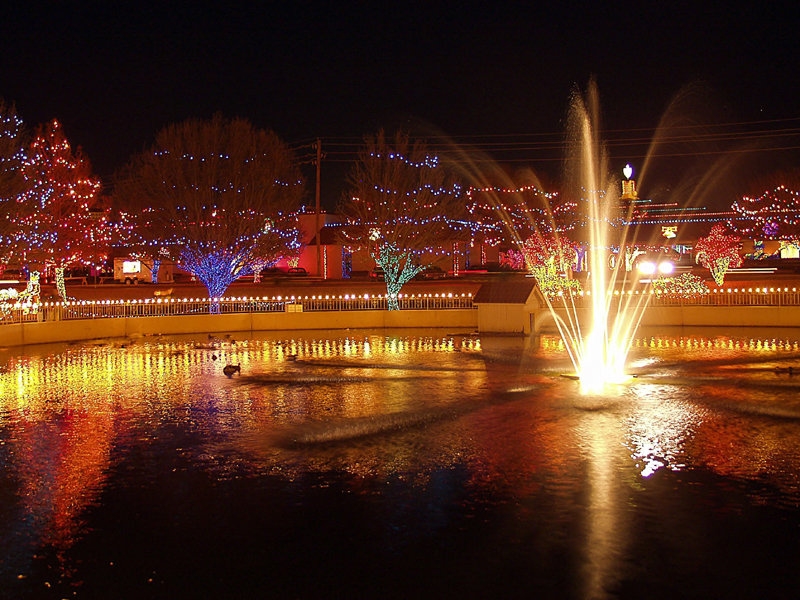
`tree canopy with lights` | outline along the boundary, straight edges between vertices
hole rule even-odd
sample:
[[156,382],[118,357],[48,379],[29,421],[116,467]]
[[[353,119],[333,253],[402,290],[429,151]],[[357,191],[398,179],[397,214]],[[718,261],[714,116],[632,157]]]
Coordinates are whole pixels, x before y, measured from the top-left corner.
[[694,248],[696,261],[709,270],[718,286],[723,284],[725,275],[729,269],[741,266],[742,259],[739,253],[739,244],[741,238],[737,235],[727,235],[725,226],[719,224],[714,226],[708,236],[700,238]]
[[79,148],[72,149],[58,121],[54,120],[38,128],[24,161],[23,172],[26,182],[25,189],[19,196],[12,218],[12,228],[10,234],[10,262],[27,266],[33,273],[45,268],[54,268],[58,293],[65,298],[64,270],[75,266],[86,267],[100,264],[107,259],[108,233],[104,217],[93,213],[92,208],[99,202],[100,181],[92,175],[91,166]]
[[460,216],[463,211],[461,188],[455,182],[436,156],[432,155],[423,141],[411,139],[406,133],[398,132],[389,140],[381,130],[377,135],[368,137],[349,178],[350,189],[339,210],[345,218],[343,242],[353,248],[367,248],[376,264],[383,269],[387,290],[389,309],[398,309],[398,295],[404,284],[433,263],[436,255],[446,254],[448,243],[459,236],[459,225],[454,217]]
[[526,185],[519,187],[510,186],[504,187],[491,186],[471,187],[466,192],[466,209],[477,231],[482,233],[481,240],[492,247],[501,244],[517,248],[533,235],[546,236],[555,232],[569,231],[575,228],[577,203],[561,199],[557,193],[545,192],[536,185]]
[[770,239],[797,240],[800,236],[800,192],[787,185],[779,185],[758,196],[745,196],[733,202],[731,209],[738,216],[734,219],[728,219],[728,225],[742,235],[763,239]]
[[[210,298],[220,298],[235,279],[253,272],[254,266],[274,261],[293,252],[300,242],[296,216],[305,189],[292,152],[273,132],[257,129],[245,119],[226,119],[218,115],[209,120],[190,120],[168,126],[159,133],[152,148],[134,157],[118,178],[115,189],[115,202],[127,223],[128,241],[135,249],[152,248],[151,256],[167,255],[206,285]],[[218,310],[218,305],[212,305],[212,311]]]

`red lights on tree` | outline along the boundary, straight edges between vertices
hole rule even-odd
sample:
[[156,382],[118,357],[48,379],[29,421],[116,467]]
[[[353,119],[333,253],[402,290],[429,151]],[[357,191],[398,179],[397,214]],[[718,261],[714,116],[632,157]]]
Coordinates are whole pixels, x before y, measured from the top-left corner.
[[569,276],[577,260],[577,249],[575,243],[565,237],[554,234],[548,235],[542,235],[537,233],[526,240],[520,246],[519,250],[512,249],[505,253],[501,253],[501,264],[505,264],[515,269],[527,269],[536,279],[539,287],[546,295],[553,295],[565,290],[580,291],[580,284]]
[[739,253],[739,243],[741,238],[737,235],[726,235],[724,225],[715,225],[707,237],[700,238],[694,248],[696,261],[710,271],[717,285],[723,285],[725,275],[730,268],[736,268],[742,265],[742,259]]
[[26,188],[19,196],[12,218],[13,224],[10,236],[12,250],[10,261],[25,265],[33,272],[46,268],[54,268],[58,293],[65,298],[64,270],[71,267],[96,265],[107,259],[108,233],[104,213],[91,210],[99,203],[100,181],[92,176],[90,164],[79,149],[73,150],[66,138],[59,123],[54,121],[39,127],[29,149],[23,168]]

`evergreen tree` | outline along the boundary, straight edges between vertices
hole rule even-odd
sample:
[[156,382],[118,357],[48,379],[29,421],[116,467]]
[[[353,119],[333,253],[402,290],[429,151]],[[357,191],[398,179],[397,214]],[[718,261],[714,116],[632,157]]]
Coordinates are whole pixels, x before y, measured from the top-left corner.
[[11,243],[14,262],[28,266],[31,273],[47,268],[54,268],[59,295],[65,299],[64,269],[77,266],[89,266],[103,262],[107,257],[107,230],[104,218],[94,215],[91,210],[98,200],[101,186],[100,181],[92,176],[90,164],[79,149],[72,149],[57,120],[39,127],[29,149],[23,168],[26,185],[12,219]]

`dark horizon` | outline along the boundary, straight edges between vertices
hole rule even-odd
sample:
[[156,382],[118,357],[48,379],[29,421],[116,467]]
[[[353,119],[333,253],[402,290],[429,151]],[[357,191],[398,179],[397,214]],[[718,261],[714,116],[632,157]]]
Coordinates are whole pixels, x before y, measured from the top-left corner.
[[[4,38],[0,63],[0,96],[13,103],[29,128],[57,117],[72,144],[81,146],[104,182],[135,153],[149,146],[160,128],[191,117],[240,116],[273,131],[296,148],[322,137],[327,156],[323,164],[323,198],[329,208],[336,202],[354,149],[364,134],[401,128],[429,135],[447,134],[461,144],[482,142],[505,171],[529,166],[547,182],[560,176],[565,123],[571,95],[595,77],[600,91],[602,116],[615,170],[629,161],[642,164],[650,137],[670,104],[677,98],[676,125],[701,124],[692,134],[724,133],[733,138],[702,146],[696,141],[669,150],[701,161],[710,168],[729,151],[761,132],[761,149],[749,157],[747,175],[795,167],[798,158],[800,114],[795,106],[799,86],[790,71],[800,60],[791,13],[764,5],[720,13],[695,5],[609,10],[598,6],[525,7],[434,3],[416,11],[404,5],[378,8],[306,3],[219,6],[203,2],[167,6],[143,3],[129,12],[110,5],[91,8],[11,6],[6,10],[11,28]],[[675,157],[668,161],[678,171],[685,162]]]

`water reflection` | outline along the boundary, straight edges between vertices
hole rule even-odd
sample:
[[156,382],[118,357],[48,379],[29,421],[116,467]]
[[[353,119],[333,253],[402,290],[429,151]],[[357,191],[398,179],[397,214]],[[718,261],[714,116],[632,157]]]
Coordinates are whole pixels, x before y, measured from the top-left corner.
[[[800,380],[785,369],[800,362],[798,338],[647,334],[634,342],[630,357],[638,378],[594,396],[581,396],[577,383],[558,376],[570,363],[558,339],[547,337],[528,340],[450,335],[437,338],[412,332],[393,335],[370,333],[246,338],[162,338],[72,346],[9,357],[0,378],[0,579],[14,597],[35,597],[77,589],[92,596],[115,569],[124,569],[131,594],[160,584],[159,594],[168,595],[189,573],[207,567],[200,549],[187,562],[149,548],[165,531],[176,540],[189,536],[209,546],[238,531],[230,559],[217,556],[212,560],[249,565],[245,552],[270,553],[271,577],[300,577],[306,570],[286,558],[263,533],[283,522],[302,528],[282,541],[282,548],[307,553],[310,546],[334,555],[343,538],[334,521],[324,521],[310,532],[300,526],[313,514],[336,508],[367,561],[426,563],[433,551],[440,576],[459,577],[464,591],[503,590],[512,595],[528,590],[564,597],[602,597],[655,582],[675,594],[671,578],[690,556],[699,560],[708,547],[690,531],[702,526],[713,540],[731,525],[726,515],[768,506],[795,522],[800,511]],[[398,596],[421,583],[394,571],[375,570],[372,585],[391,580]],[[147,553],[115,529],[132,518],[147,546]],[[337,569],[326,584],[347,587],[350,564],[331,557]],[[98,561],[86,548],[138,557],[123,567],[120,560]],[[219,507],[247,505],[254,498],[259,510],[236,510],[217,525]],[[241,375],[223,376],[225,364],[241,364]],[[663,563],[657,573],[648,569],[656,555]],[[313,586],[292,595],[315,595]],[[513,568],[514,577],[495,580]],[[212,584],[200,575],[197,586]],[[470,563],[483,566],[470,575]]]

